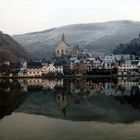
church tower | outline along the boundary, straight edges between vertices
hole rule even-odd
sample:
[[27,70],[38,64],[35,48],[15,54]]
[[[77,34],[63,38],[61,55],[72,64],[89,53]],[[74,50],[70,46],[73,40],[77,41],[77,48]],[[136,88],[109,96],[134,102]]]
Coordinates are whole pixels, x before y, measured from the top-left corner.
[[61,41],[65,42],[65,36],[63,32],[62,39]]
[[69,46],[68,45],[65,41],[65,36],[63,32],[62,36],[61,41],[55,50],[55,56],[58,57],[64,56],[68,56],[68,50]]

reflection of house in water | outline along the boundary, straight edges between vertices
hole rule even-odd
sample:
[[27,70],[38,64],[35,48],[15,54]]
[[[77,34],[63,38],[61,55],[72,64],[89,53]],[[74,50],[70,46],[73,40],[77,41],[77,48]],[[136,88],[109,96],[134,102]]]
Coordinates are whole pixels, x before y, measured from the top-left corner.
[[93,84],[93,86],[91,88],[91,90],[95,93],[100,94],[102,90],[102,85],[103,87],[102,83],[97,83]]
[[28,89],[32,89],[30,88],[34,89],[32,88],[36,89],[41,90],[49,89],[53,89],[58,86],[63,87],[63,79],[48,79],[34,78],[29,78],[28,80],[27,78],[27,83]]
[[42,79],[40,78],[28,78],[27,81],[27,85],[30,86],[42,86]]
[[71,88],[71,84],[72,80],[70,79],[64,79],[63,86],[64,88],[69,89]]
[[128,93],[123,95],[124,96],[118,96],[114,98],[117,100],[122,104],[130,104],[133,108],[140,109],[140,90],[138,86],[129,86],[132,87],[128,89],[130,90],[126,89],[125,92],[126,93]]
[[28,91],[34,91],[39,90],[37,91],[42,90],[42,79],[40,78],[29,78],[28,77],[27,82]]
[[118,79],[118,83],[108,82],[104,83],[103,90],[104,94],[108,96],[130,96],[132,93],[132,88],[137,87],[138,87],[138,82],[128,79]]
[[71,82],[70,89],[71,87],[71,93],[75,93],[76,94],[82,92],[86,92],[86,80],[79,79],[81,80],[76,79],[75,80]]
[[19,84],[17,80],[10,79],[6,79],[8,80],[1,80],[0,83],[0,91],[3,92],[8,92],[6,93],[10,92],[21,91],[21,87],[20,82]]
[[139,88],[139,81],[138,83],[137,79],[132,79],[134,78],[130,79],[122,79],[118,80],[118,86],[119,84],[121,88],[122,87],[124,89],[125,89],[124,95],[128,95],[126,96],[132,95],[132,92],[134,94],[133,90],[136,88],[140,89]]
[[89,96],[98,94],[102,93],[103,89],[103,83],[101,82],[96,82],[91,80],[87,80],[87,81],[82,79],[80,80],[76,80],[72,82],[71,83],[71,93],[75,94],[80,93],[85,95],[83,96]]
[[27,84],[25,79],[18,79],[18,83],[19,83],[21,87],[21,91],[27,92],[28,88],[27,89]]
[[112,95],[110,96],[115,95],[117,94],[114,88],[114,86],[112,82],[108,82],[104,83],[103,87],[103,91],[105,95],[109,96]]
[[130,80],[126,79],[120,79],[119,81],[118,79],[118,83],[119,85],[128,86],[138,86],[139,83],[136,81],[129,79]]
[[[21,86],[23,91],[32,90],[37,91],[35,90],[42,91],[43,89],[44,93],[52,92],[50,93],[61,93],[65,92],[66,93],[70,93],[76,98],[86,97],[94,95],[103,94],[107,95],[108,96],[130,96],[131,93],[132,95],[132,88],[135,87],[140,87],[139,84],[140,82],[137,80],[122,79],[118,79],[118,81],[114,81],[114,83],[111,79],[104,82],[104,80],[95,80],[77,79],[46,79],[34,78],[31,78],[27,79],[21,79],[19,80],[20,86],[20,88]],[[8,91],[10,90],[10,87],[8,87],[4,89]],[[50,91],[47,91],[48,90]]]
[[102,92],[103,86],[102,88],[103,84],[100,82],[87,81],[86,86],[88,92],[89,90],[90,94],[91,95],[93,95],[96,94],[94,95],[99,94]]
[[63,87],[63,79],[55,79],[49,80],[51,79],[47,80],[49,79],[43,79],[42,84],[43,89],[53,89],[58,86]]

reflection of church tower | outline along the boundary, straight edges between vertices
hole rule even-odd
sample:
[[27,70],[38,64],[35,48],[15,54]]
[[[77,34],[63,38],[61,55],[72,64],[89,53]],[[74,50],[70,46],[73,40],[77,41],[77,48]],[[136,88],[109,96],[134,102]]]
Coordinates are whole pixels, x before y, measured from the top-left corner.
[[70,100],[68,96],[63,93],[59,93],[58,95],[57,93],[56,100],[56,101],[59,105],[62,110],[64,116],[65,118],[66,113],[66,109],[69,105],[70,104]]
[[56,57],[67,56],[68,54],[68,50],[69,46],[68,45],[65,41],[65,37],[64,33],[63,33],[61,41],[55,50],[55,55]]

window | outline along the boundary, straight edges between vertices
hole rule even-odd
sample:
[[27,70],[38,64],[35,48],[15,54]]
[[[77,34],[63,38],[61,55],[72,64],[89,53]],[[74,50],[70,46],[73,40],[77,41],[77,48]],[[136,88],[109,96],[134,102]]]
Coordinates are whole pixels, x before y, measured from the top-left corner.
[[57,50],[57,54],[59,55],[59,50]]
[[64,51],[62,49],[62,54],[64,54]]

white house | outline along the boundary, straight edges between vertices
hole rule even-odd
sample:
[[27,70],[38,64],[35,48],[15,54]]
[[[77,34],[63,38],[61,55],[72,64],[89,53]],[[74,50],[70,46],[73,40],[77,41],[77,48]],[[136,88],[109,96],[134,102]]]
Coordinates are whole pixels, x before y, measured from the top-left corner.
[[56,68],[55,72],[61,74],[63,74],[63,67],[61,66],[62,67],[59,66],[54,67]]
[[130,61],[126,61],[119,66],[118,67],[118,73],[119,75],[132,74],[137,74],[139,72],[140,66],[140,61],[138,60],[134,60]]
[[54,73],[58,74],[56,73],[63,74],[63,67],[56,67],[52,64],[44,66],[42,68],[42,74],[46,75],[50,73],[56,74]]
[[27,75],[27,63],[25,61],[22,65],[18,74],[18,76],[22,77],[26,77]]
[[112,62],[110,61],[105,60],[107,61],[103,61],[101,65],[102,65],[102,68],[107,69],[111,69],[112,67]]
[[[129,54],[121,54],[115,55],[111,54],[113,55],[108,55],[104,57],[104,61],[114,63],[112,62],[120,61],[124,60],[122,61],[129,60],[131,59],[131,55]],[[133,57],[134,57],[134,56],[133,55]]]
[[27,63],[27,77],[38,77],[42,76],[42,63],[37,61],[35,61]]

